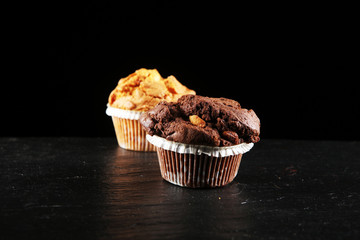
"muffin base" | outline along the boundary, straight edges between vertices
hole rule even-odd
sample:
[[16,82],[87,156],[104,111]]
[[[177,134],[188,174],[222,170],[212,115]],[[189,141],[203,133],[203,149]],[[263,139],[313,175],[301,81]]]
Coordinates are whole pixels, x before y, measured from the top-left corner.
[[112,116],[112,119],[117,139],[119,146],[125,149],[137,151],[156,151],[156,147],[146,140],[146,132],[143,130],[139,120],[135,119],[128,119]]
[[223,157],[219,156],[217,157],[204,154],[196,155],[198,154],[180,153],[158,147],[157,146],[157,151],[161,174],[164,179],[169,182],[183,187],[198,188],[211,188],[224,186],[233,181],[237,174],[241,162],[242,154],[232,155]]

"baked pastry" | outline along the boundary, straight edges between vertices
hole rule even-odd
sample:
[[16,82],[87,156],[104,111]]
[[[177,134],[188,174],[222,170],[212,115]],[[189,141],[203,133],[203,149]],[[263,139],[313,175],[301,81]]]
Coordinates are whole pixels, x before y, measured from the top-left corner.
[[147,134],[147,139],[157,147],[158,156],[161,172],[164,179],[177,185],[191,187],[213,187],[226,185],[234,179],[238,171],[242,154],[250,150],[254,144],[260,140],[260,121],[254,111],[241,108],[240,104],[234,100],[223,98],[212,98],[195,95],[185,95],[178,99],[177,103],[171,102],[161,102],[152,109],[144,113],[140,117],[140,122]]
[[195,94],[195,91],[189,89],[180,83],[173,75],[166,78],[162,78],[158,71],[155,69],[150,70],[142,68],[136,71],[125,78],[120,79],[117,86],[111,93],[108,100],[109,106],[125,110],[140,111],[146,111],[152,108],[161,101],[167,101],[171,102],[176,101],[182,96],[188,94]]
[[139,122],[139,118],[142,113],[152,108],[161,101],[177,101],[182,95],[189,94],[195,94],[195,91],[189,89],[180,83],[173,75],[163,79],[156,69],[149,70],[142,68],[124,78],[120,79],[116,87],[111,93],[109,97],[106,113],[112,117],[117,139],[120,147],[127,149],[141,151],[155,151],[155,147],[146,141],[146,135]]

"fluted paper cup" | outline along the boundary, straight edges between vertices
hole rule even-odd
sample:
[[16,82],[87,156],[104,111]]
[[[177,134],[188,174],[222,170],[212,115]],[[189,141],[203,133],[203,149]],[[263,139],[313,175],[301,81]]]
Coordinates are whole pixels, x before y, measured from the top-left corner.
[[140,116],[143,112],[139,111],[135,111],[125,110],[120,109],[111,107],[108,105],[106,110],[106,114],[112,117],[112,119],[117,139],[119,146],[125,149],[137,151],[156,151],[156,148],[150,143],[146,140],[146,132],[143,130],[139,120]]
[[157,153],[162,178],[171,183],[184,187],[198,188],[215,187],[220,187],[229,184],[237,175],[241,160],[243,154],[250,150],[254,144],[252,143],[242,143],[234,146],[224,147],[215,147],[199,145],[186,144],[170,141],[160,137],[147,135],[147,140],[157,147]]

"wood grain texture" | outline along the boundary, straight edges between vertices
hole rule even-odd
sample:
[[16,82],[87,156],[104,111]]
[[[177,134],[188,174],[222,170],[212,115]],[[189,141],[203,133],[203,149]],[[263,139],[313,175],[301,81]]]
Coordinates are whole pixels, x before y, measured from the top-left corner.
[[0,213],[1,239],[154,239],[186,239],[190,238],[207,239],[310,239],[355,239],[360,237],[360,142],[312,141],[262,140],[248,153],[244,154],[238,174],[232,183],[222,188],[208,189],[190,189],[173,185],[163,180],[161,176],[156,153],[133,152],[118,148],[115,138],[1,138],[0,143]]

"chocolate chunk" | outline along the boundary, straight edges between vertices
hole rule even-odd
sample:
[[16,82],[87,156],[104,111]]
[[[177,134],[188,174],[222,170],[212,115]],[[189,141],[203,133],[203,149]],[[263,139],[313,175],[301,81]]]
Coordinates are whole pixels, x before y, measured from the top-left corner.
[[223,131],[221,135],[222,137],[230,142],[235,145],[240,143],[239,137],[238,136],[236,132],[232,131]]

